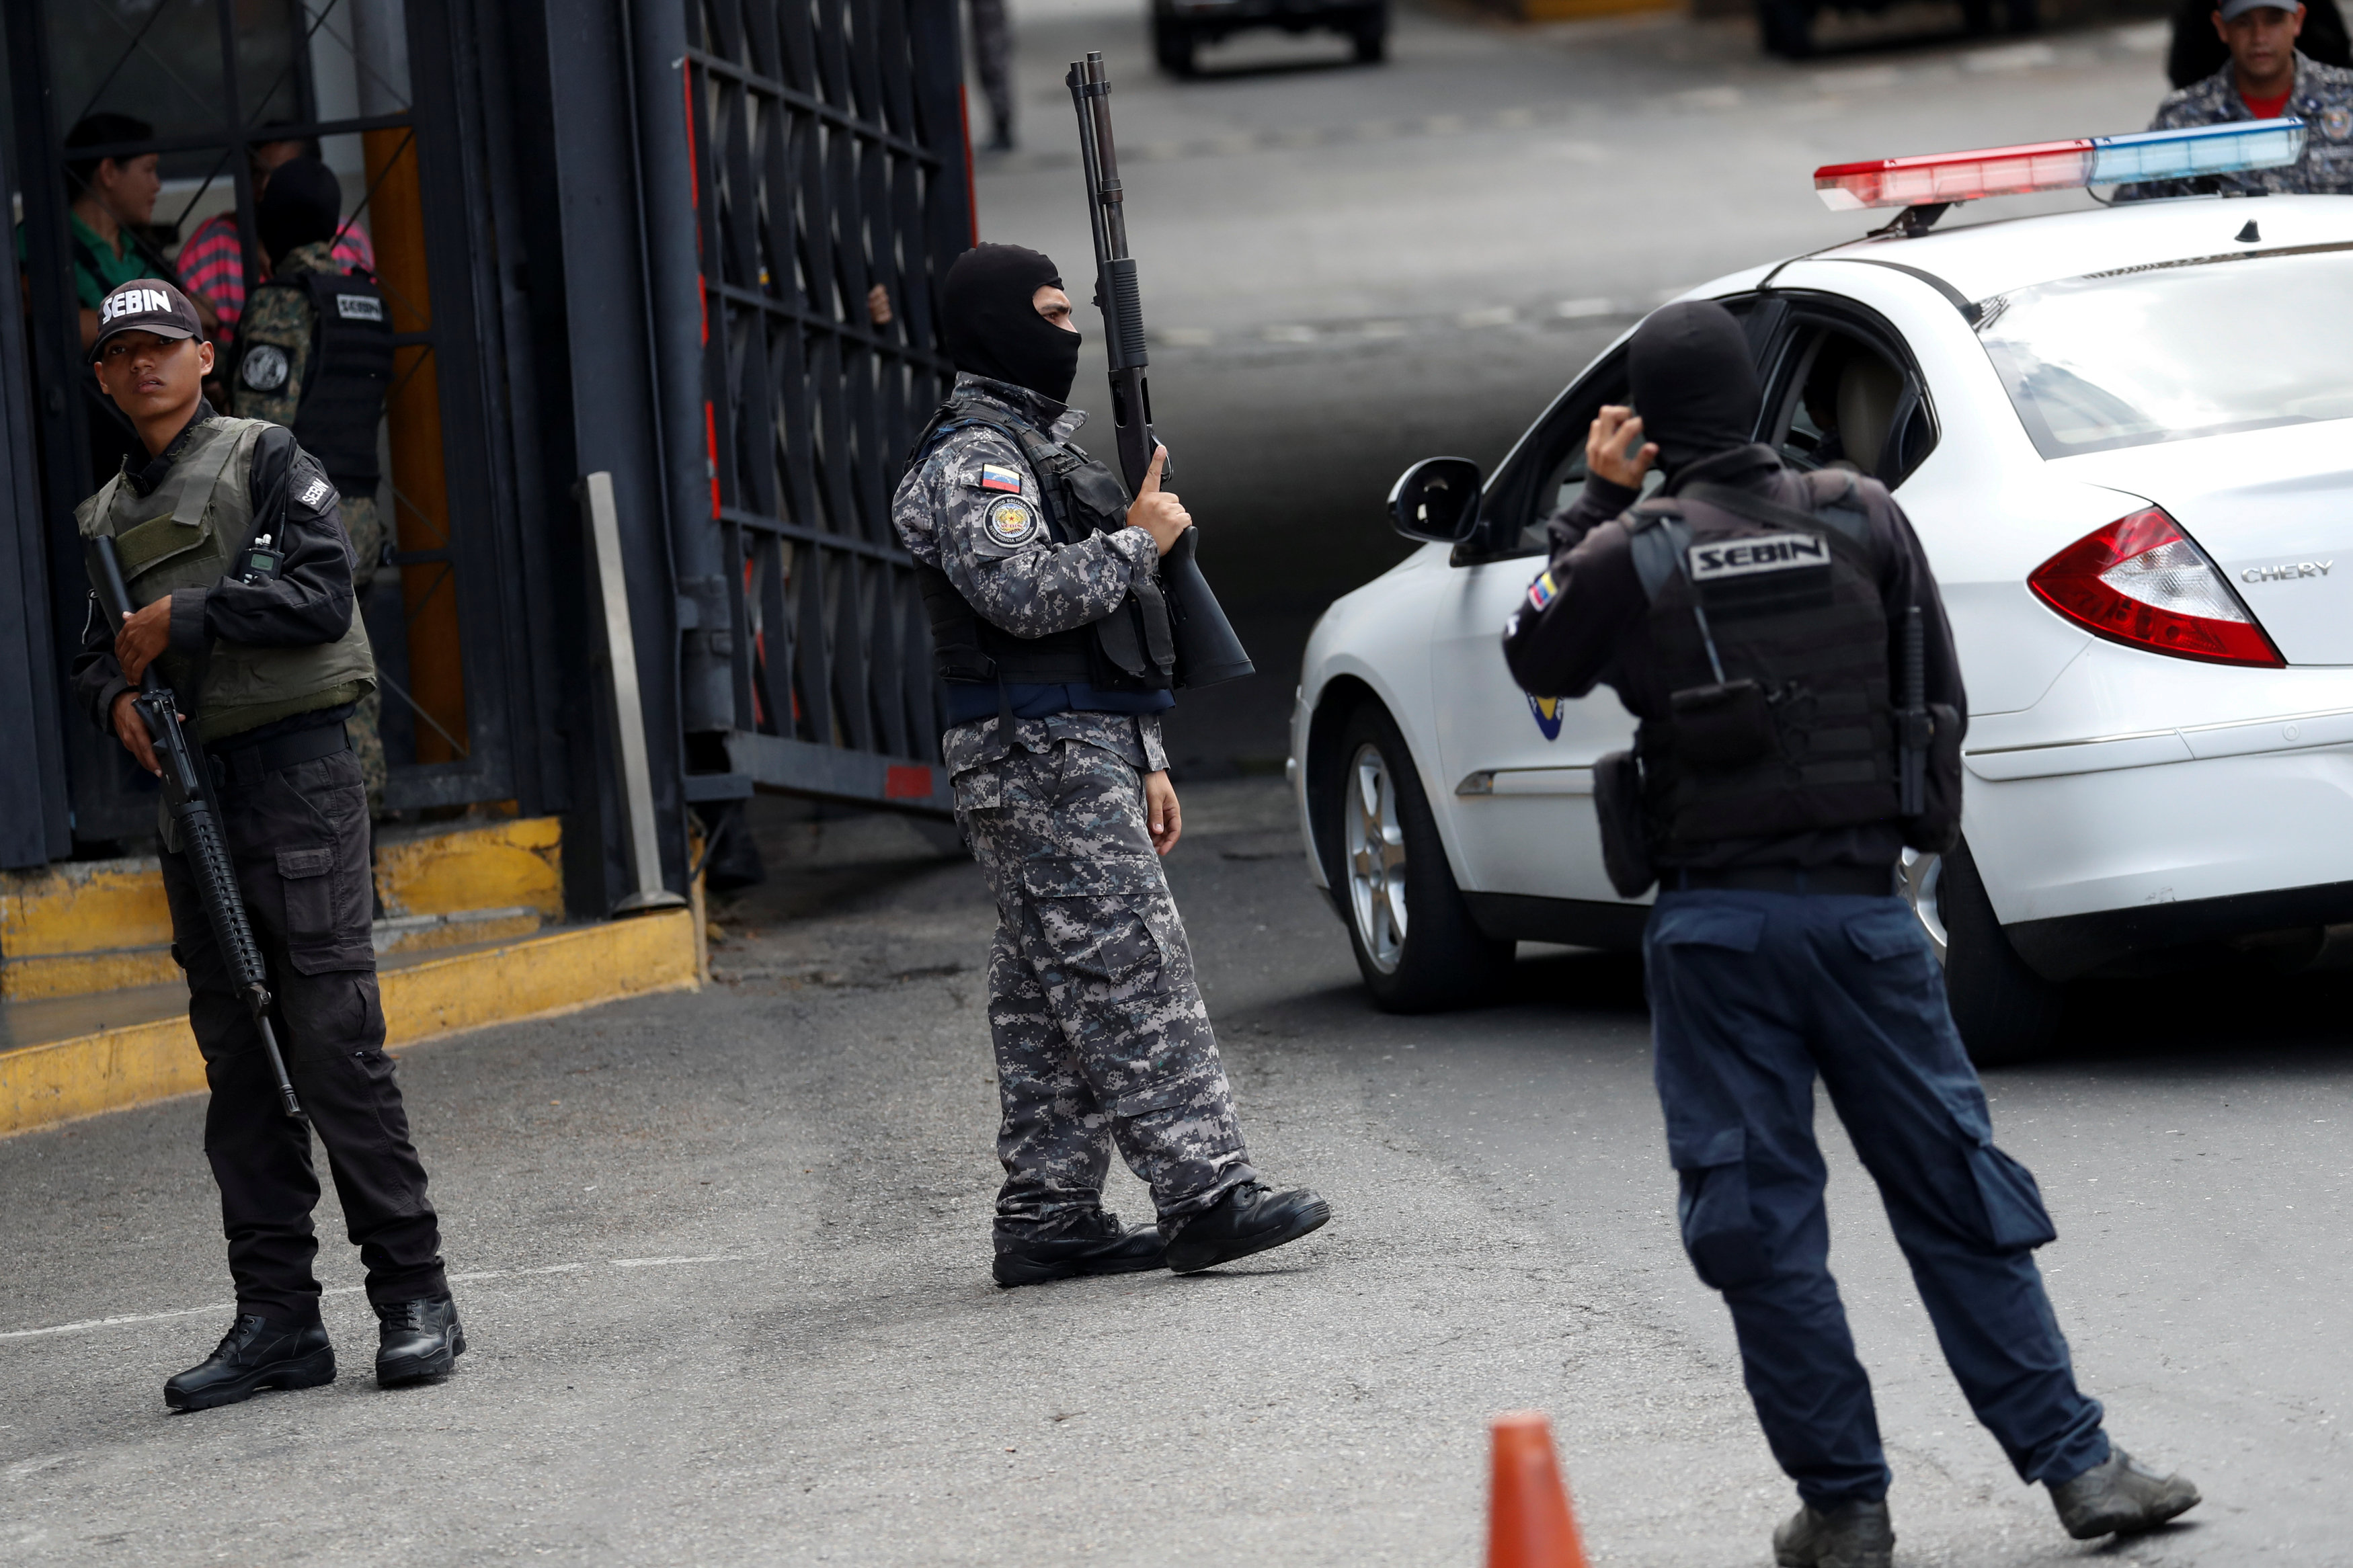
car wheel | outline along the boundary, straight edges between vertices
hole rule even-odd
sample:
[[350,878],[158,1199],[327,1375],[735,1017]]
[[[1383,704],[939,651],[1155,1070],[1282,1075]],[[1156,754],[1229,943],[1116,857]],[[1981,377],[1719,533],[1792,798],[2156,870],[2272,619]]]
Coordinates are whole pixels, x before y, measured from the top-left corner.
[[1351,31],[1355,61],[1360,64],[1377,64],[1385,61],[1387,55],[1388,20],[1385,15],[1377,14],[1357,24]]
[[1172,20],[1155,18],[1153,26],[1155,61],[1168,74],[1182,78],[1195,74],[1195,39],[1190,28]]
[[1361,974],[1377,1005],[1386,1011],[1407,1013],[1443,1010],[1493,998],[1508,978],[1516,944],[1490,938],[1479,930],[1457,886],[1409,752],[1392,718],[1376,703],[1357,708],[1341,729],[1340,765],[1327,788],[1323,815],[1326,841],[1336,849],[1331,868]]
[[1944,955],[1947,995],[1953,1017],[1973,1062],[1982,1067],[2016,1063],[2045,1053],[2057,1039],[2063,1004],[2063,988],[2038,974],[2021,958],[2004,933],[1966,843],[1944,856],[1914,861],[1906,868],[1907,889]]

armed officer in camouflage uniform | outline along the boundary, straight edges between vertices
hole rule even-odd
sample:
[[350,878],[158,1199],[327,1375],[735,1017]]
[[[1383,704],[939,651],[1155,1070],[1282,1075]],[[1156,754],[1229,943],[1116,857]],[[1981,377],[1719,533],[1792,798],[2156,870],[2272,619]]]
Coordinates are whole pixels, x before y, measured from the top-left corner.
[[2116,194],[2118,201],[2179,196],[2216,190],[2229,194],[2353,194],[2353,71],[2311,59],[2294,47],[2306,14],[2302,4],[2282,5],[2274,0],[2217,0],[2212,23],[2230,49],[2232,58],[2211,76],[2168,94],[2148,129],[2168,130],[2293,116],[2304,121],[2307,133],[2302,158],[2295,165],[2126,185]]
[[136,610],[117,628],[95,612],[71,674],[80,705],[149,772],[157,772],[151,736],[132,698],[153,662],[177,695],[213,784],[217,816],[266,970],[284,1062],[310,1125],[282,1112],[273,1073],[167,814],[162,869],[209,1089],[204,1146],[219,1188],[237,1317],[212,1356],[166,1382],[166,1404],[190,1411],[242,1401],[259,1389],[315,1387],[335,1377],[334,1353],[321,1319],[311,1214],[320,1194],[309,1134],[320,1134],[380,1327],[376,1377],[386,1385],[445,1374],[466,1347],[443,1269],[438,1223],[388,1056],[371,938],[369,837],[364,787],[344,725],[375,680],[372,656],[353,597],[351,553],[332,482],[284,427],[216,416],[201,394],[214,360],[185,295],[169,282],[147,278],[108,293],[94,353],[98,382],[134,425],[146,451],[76,510],[84,538],[111,537]]
[[[1719,303],[1690,300],[1662,308],[1635,332],[1627,354],[1634,408],[1604,408],[1589,432],[1586,492],[1550,524],[1554,556],[1505,629],[1504,657],[1528,692],[1581,697],[1606,680],[1641,721],[1634,752],[1599,760],[1594,788],[1612,884],[1629,900],[1659,884],[1644,946],[1660,1092],[1685,1247],[1702,1280],[1725,1298],[1759,1422],[1804,1504],[1773,1539],[1780,1568],[1890,1568],[1887,1466],[1868,1385],[1828,1263],[1825,1170],[1813,1131],[1817,1076],[1873,1179],[1955,1378],[2023,1480],[2046,1484],[2065,1529],[2079,1540],[2154,1527],[2200,1500],[2189,1482],[2148,1472],[2108,1439],[2101,1405],[2081,1393],[2031,1252],[2055,1236],[2032,1175],[1993,1144],[1987,1100],[1950,1016],[1936,960],[1894,877],[1904,847],[1950,852],[1958,837],[1966,696],[1941,603],[1921,544],[1883,485],[1836,469],[1795,474],[1754,437],[1762,396],[1742,327]],[[1637,501],[1653,461],[1666,475],[1657,498]]]
[[[270,279],[256,291],[238,329],[239,360],[231,384],[235,415],[287,426],[333,482],[353,552],[353,584],[358,603],[364,604],[388,539],[377,501],[379,426],[393,363],[392,332],[382,292],[363,270],[344,271],[331,254],[341,226],[342,188],[332,170],[315,157],[298,157],[278,166],[256,208],[256,225],[262,249],[272,261]],[[380,693],[372,690],[360,701],[347,727],[365,780],[372,816],[381,812],[386,770],[380,733]]]
[[[1250,1161],[1181,924],[1157,859],[1176,845],[1182,825],[1160,738],[1159,715],[1170,707],[1171,632],[1156,564],[1191,521],[1175,495],[1158,489],[1159,459],[1133,503],[1117,477],[1071,442],[1084,416],[1066,406],[1081,342],[1053,263],[1018,246],[985,245],[958,258],[944,286],[944,340],[959,371],[953,396],[918,443],[893,503],[894,527],[919,564],[949,706],[944,748],[965,836],[991,885],[1001,920],[989,963],[990,1013],[1002,1106],[994,1279],[1002,1287],[1164,1267],[1188,1273],[1293,1241],[1327,1222],[1329,1207],[1312,1191],[1270,1192]],[[1154,1194],[1159,1226],[1127,1231],[1100,1203],[1113,1143]]]

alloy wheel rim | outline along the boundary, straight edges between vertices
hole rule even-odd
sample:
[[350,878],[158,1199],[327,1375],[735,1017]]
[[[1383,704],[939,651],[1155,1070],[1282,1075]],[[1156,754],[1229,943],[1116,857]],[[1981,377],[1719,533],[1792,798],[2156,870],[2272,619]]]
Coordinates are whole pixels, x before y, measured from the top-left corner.
[[1406,856],[1398,812],[1395,781],[1378,747],[1369,742],[1360,747],[1349,764],[1345,813],[1350,900],[1356,934],[1368,959],[1381,973],[1394,973],[1401,960],[1408,931]]
[[1903,894],[1928,938],[1939,964],[1947,962],[1948,939],[1941,916],[1938,896],[1942,867],[1942,856],[1905,849],[1899,869]]

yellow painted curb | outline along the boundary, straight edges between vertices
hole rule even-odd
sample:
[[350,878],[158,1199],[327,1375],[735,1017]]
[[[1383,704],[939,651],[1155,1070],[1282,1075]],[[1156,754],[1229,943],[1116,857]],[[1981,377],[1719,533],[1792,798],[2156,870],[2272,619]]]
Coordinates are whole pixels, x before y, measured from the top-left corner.
[[80,995],[177,981],[181,973],[167,944],[92,952],[76,952],[0,959],[0,1001],[20,1002]]
[[549,816],[474,823],[403,841],[378,843],[375,856],[375,886],[386,916],[398,918],[523,907],[536,910],[548,921],[562,918],[561,819]]
[[[404,1046],[465,1030],[565,1013],[637,994],[699,987],[693,915],[681,910],[554,932],[504,946],[383,972],[379,981],[389,1046]],[[0,1053],[0,1137],[201,1089],[206,1083],[202,1060],[185,1016],[114,1029]]]

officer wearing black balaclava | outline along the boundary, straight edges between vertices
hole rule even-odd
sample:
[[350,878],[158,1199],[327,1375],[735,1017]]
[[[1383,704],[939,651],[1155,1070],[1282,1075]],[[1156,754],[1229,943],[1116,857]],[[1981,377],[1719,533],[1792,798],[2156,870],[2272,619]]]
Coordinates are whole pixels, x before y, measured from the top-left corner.
[[[1699,1276],[1728,1303],[1759,1421],[1803,1506],[1774,1536],[1783,1568],[1886,1568],[1892,1559],[1889,1479],[1869,1388],[1826,1264],[1825,1169],[1811,1128],[1818,1074],[1882,1196],[1955,1377],[2023,1479],[2046,1484],[2068,1532],[2082,1539],[2161,1523],[2200,1500],[2189,1482],[2145,1470],[2105,1436],[2102,1405],[2080,1392],[2031,1252],[2055,1236],[2031,1174],[1993,1144],[1986,1099],[1949,1015],[1934,952],[1894,880],[1901,850],[1950,851],[1957,838],[1966,700],[1943,608],[1921,544],[1884,485],[1843,470],[1793,471],[1755,437],[1762,397],[1739,322],[1712,300],[1662,308],[1638,329],[1627,351],[1631,407],[1604,407],[1589,427],[1585,494],[1550,523],[1552,558],[1507,626],[1504,650],[1514,678],[1530,693],[1579,698],[1606,682],[1640,721],[1636,748],[1595,764],[1606,864],[1622,897],[1660,888],[1644,942],[1656,1062],[1683,1242]],[[1653,467],[1665,479],[1650,500],[1637,499]]]
[[[958,370],[953,395],[917,442],[893,500],[894,529],[917,563],[947,705],[943,749],[965,837],[990,882],[1001,920],[989,962],[990,1015],[1002,1110],[993,1277],[1001,1287],[1159,1268],[1192,1272],[1296,1240],[1329,1220],[1328,1205],[1310,1191],[1272,1192],[1260,1181],[1246,1149],[1183,929],[1159,864],[1181,833],[1158,718],[1172,706],[1173,632],[1158,566],[1192,519],[1159,481],[1164,453],[1132,499],[1116,475],[1073,443],[1084,414],[1067,407],[1081,342],[1054,263],[1036,251],[992,243],[963,254],[943,284],[944,340]],[[1129,1230],[1101,1205],[1113,1146],[1153,1192],[1158,1225]]]

